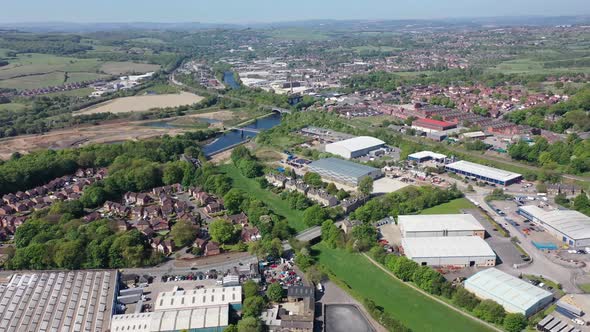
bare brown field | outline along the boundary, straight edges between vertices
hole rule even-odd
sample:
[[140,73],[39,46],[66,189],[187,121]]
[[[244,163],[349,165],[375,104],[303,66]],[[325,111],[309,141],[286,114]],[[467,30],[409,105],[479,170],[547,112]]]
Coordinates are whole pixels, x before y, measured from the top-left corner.
[[149,95],[126,97],[116,99],[101,103],[74,113],[74,115],[78,115],[102,113],[108,113],[143,112],[155,108],[175,107],[197,103],[201,101],[203,97],[187,92],[182,92],[178,94]]
[[80,127],[54,131],[41,135],[32,135],[20,136],[12,138],[0,139],[0,159],[8,159],[15,151],[24,154],[41,149],[61,149],[81,146],[93,143],[115,143],[130,140],[140,140],[160,136],[165,134],[173,136],[187,131],[187,129],[179,128],[158,128],[143,126],[144,121],[140,122],[136,122],[112,123],[94,126]]
[[129,73],[144,73],[156,71],[160,69],[160,66],[155,64],[138,63],[130,62],[107,62],[102,64],[100,68],[101,71],[112,75],[119,75]]

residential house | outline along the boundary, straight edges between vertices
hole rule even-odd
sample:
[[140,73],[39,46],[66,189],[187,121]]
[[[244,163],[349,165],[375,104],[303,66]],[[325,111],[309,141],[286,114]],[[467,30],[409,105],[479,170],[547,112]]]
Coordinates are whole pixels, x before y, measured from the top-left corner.
[[127,205],[132,205],[136,203],[137,195],[139,194],[132,192],[126,192],[123,197],[124,200]]
[[211,202],[204,208],[206,213],[209,214],[218,213],[222,211],[223,211],[223,206],[220,202],[216,201],[212,201],[214,202]]
[[163,219],[159,218],[154,220],[153,220],[151,224],[151,228],[156,232],[169,230],[169,222]]
[[248,224],[248,219],[247,215],[243,212],[238,213],[240,214],[236,214],[228,216],[227,219],[233,223],[233,224],[237,224],[244,225]]
[[261,235],[257,227],[243,227],[241,233],[241,238],[243,242],[248,242],[260,240],[262,236]]
[[115,222],[118,230],[121,231],[127,231],[129,228],[129,226],[126,221],[122,220],[116,220]]
[[315,201],[324,206],[330,207],[334,206],[338,203],[338,199],[324,190],[311,188],[312,189],[309,189],[307,193],[307,197],[314,201]]
[[204,252],[206,256],[220,255],[221,251],[219,243],[213,241],[209,241],[205,246],[205,248]]
[[269,173],[265,175],[265,179],[266,179],[268,183],[276,187],[282,188],[285,187],[285,182],[288,180],[286,176],[282,174]]
[[0,206],[0,215],[9,215],[13,213],[14,213],[14,209],[10,206],[6,205],[4,206]]

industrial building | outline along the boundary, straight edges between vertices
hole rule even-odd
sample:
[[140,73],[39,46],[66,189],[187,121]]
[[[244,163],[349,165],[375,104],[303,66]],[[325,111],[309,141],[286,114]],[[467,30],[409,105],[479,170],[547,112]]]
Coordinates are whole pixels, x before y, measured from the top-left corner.
[[506,311],[510,313],[520,313],[526,316],[529,316],[537,312],[553,301],[553,296],[550,292],[542,289],[518,278],[501,271],[495,268],[491,268],[477,273],[466,280],[464,284],[466,289],[482,299],[489,299],[494,301],[503,306]]
[[165,310],[182,309],[209,306],[229,305],[236,310],[241,310],[242,294],[242,286],[235,286],[233,287],[221,287],[205,288],[189,290],[180,290],[168,292],[162,292],[158,294],[155,304],[155,310]]
[[453,123],[442,121],[426,118],[421,119],[413,120],[411,128],[422,131],[428,133],[435,131],[443,131],[451,129],[456,128],[457,124]]
[[308,165],[308,170],[319,174],[323,178],[327,180],[336,182],[355,187],[363,177],[370,177],[374,179],[379,177],[382,175],[381,170],[368,166],[356,163],[335,158],[325,158],[313,162]]
[[342,157],[348,159],[360,157],[365,155],[372,151],[379,149],[385,146],[385,142],[379,139],[373,137],[365,136],[360,136],[328,144],[325,147],[325,151]]
[[67,271],[65,272],[21,273],[12,275],[6,283],[0,283],[0,331],[108,331],[114,309],[115,296],[118,286],[118,271]]
[[415,237],[446,237],[469,236],[477,236],[483,239],[485,236],[485,229],[472,214],[441,214],[439,215],[402,215],[398,216],[398,223],[401,233],[404,238]]
[[522,216],[531,221],[539,224],[544,227],[546,231],[565,243],[572,247],[585,247],[590,246],[590,217],[587,216],[577,211],[571,210],[559,210],[547,211],[533,205],[529,206],[520,206],[517,212]]
[[421,151],[408,155],[408,160],[418,162],[416,163],[421,163],[426,161],[433,160],[439,162],[444,162],[446,158],[446,155],[429,151]]
[[436,266],[454,266],[458,267],[477,266],[495,266],[496,262],[496,255],[489,245],[481,238],[477,236],[459,236],[457,237],[410,237],[402,238],[402,246],[404,254],[409,258],[421,265]]
[[497,184],[505,186],[518,182],[522,179],[522,175],[520,174],[482,165],[466,161],[459,161],[445,165],[446,170],[455,173],[493,184]]
[[226,304],[225,306],[218,306],[181,310],[159,311],[134,314],[117,315],[113,316],[111,326],[111,332],[121,332],[125,331],[142,332],[172,332],[180,331],[203,332],[222,332],[229,324],[229,308]]

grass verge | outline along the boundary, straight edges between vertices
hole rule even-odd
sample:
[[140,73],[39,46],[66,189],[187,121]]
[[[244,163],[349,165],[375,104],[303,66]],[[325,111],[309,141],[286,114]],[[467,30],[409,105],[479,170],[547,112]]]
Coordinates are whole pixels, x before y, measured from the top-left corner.
[[419,213],[424,215],[435,214],[457,214],[461,213],[460,209],[472,209],[476,207],[469,201],[465,198],[458,198],[446,203],[441,204],[424,210]]

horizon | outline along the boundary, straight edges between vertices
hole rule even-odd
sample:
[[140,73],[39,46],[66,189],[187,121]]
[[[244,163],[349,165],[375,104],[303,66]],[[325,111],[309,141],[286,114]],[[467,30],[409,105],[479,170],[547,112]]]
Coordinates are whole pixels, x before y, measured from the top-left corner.
[[319,2],[311,0],[300,0],[295,7],[288,3],[276,3],[269,0],[242,1],[230,0],[226,3],[213,3],[202,0],[178,0],[166,4],[155,0],[117,2],[113,0],[106,0],[99,3],[80,3],[74,0],[57,0],[50,3],[38,0],[22,0],[24,1],[7,3],[0,14],[0,25],[19,24],[58,23],[81,24],[130,23],[150,23],[173,24],[186,23],[247,25],[313,21],[366,21],[430,20],[475,19],[490,18],[584,16],[590,15],[590,7],[585,0],[565,0],[559,3],[547,0],[521,0],[516,3],[506,0],[489,0],[474,2],[467,0],[442,1],[430,0],[421,0],[415,3],[401,5],[385,0],[367,0],[363,2],[349,2],[345,4],[336,0],[326,0]]

